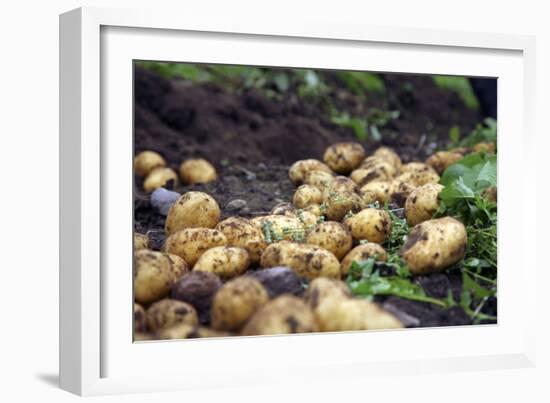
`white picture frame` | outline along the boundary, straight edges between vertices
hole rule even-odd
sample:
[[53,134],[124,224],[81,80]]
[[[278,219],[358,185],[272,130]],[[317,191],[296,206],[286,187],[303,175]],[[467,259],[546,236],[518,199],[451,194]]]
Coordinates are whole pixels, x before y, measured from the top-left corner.
[[[131,60],[138,59],[334,68],[419,73],[499,76],[499,183],[516,184],[523,189],[535,189],[535,175],[525,177],[512,167],[512,155],[526,162],[535,154],[535,139],[532,128],[535,80],[534,69],[534,39],[528,36],[350,25],[323,21],[284,26],[276,22],[233,19],[218,20],[190,15],[146,10],[115,10],[99,8],[82,8],[60,16],[60,386],[79,395],[146,392],[220,386],[344,379],[353,375],[390,374],[529,367],[534,365],[534,304],[533,293],[518,302],[512,298],[512,289],[526,289],[527,279],[536,273],[536,253],[517,254],[517,250],[528,251],[527,234],[536,232],[536,212],[524,203],[525,192],[513,192],[506,186],[499,187],[499,312],[498,325],[377,332],[361,332],[144,343],[132,344],[131,305],[124,302],[131,292],[131,208],[131,136]],[[353,350],[362,345],[362,354],[342,354]],[[300,355],[286,353],[300,350]]]

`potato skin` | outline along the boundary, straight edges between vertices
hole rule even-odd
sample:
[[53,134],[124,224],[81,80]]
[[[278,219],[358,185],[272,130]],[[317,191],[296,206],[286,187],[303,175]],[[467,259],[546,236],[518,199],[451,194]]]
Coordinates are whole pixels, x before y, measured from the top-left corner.
[[402,163],[401,159],[397,153],[392,149],[388,147],[384,146],[380,147],[374,152],[373,156],[387,160],[389,163],[395,167],[398,172],[401,169]]
[[166,163],[163,157],[158,153],[150,150],[146,150],[141,152],[135,156],[134,161],[134,170],[135,174],[142,177],[146,177],[150,172],[156,168],[165,167]]
[[227,240],[224,234],[217,230],[206,228],[187,228],[176,232],[169,236],[166,240],[163,248],[166,253],[174,254],[182,258],[191,267],[193,267],[201,255],[207,250],[217,246],[223,246],[227,244]]
[[415,188],[424,185],[428,183],[438,183],[441,177],[430,167],[426,165],[423,169],[417,171],[413,170],[408,171],[399,175],[395,180],[402,181],[411,185]]
[[340,264],[335,255],[324,249],[311,245],[283,241],[278,243],[272,244],[266,248],[261,257],[261,266],[265,268],[277,266],[286,266],[291,268],[301,277],[312,279],[318,277],[323,277],[340,278]]
[[212,164],[206,160],[201,158],[189,159],[182,162],[179,168],[179,174],[183,183],[188,184],[208,183],[217,180],[217,175],[216,170]]
[[336,221],[341,221],[350,212],[354,213],[359,211],[365,206],[361,198],[358,194],[344,191],[345,192],[340,192],[330,193],[325,200],[325,207],[326,205],[325,215],[329,220]]
[[353,241],[351,234],[345,225],[338,222],[330,221],[326,221],[315,226],[306,238],[306,243],[320,247],[327,250],[335,255],[340,261],[346,254],[351,249]]
[[287,213],[294,213],[296,209],[295,208],[292,204],[293,203],[286,202],[282,202],[277,204],[271,209],[270,214],[271,215],[287,215]]
[[202,192],[192,191],[184,194],[178,198],[174,204],[170,207],[165,224],[165,232],[169,235],[179,230],[187,228],[214,228],[219,222],[221,213],[219,206],[215,199],[206,193]]
[[357,193],[358,189],[357,185],[354,181],[349,178],[345,176],[335,176],[331,183],[329,187],[330,191],[337,192],[348,192]]
[[235,331],[239,330],[256,311],[259,308],[269,301],[269,297],[266,290],[260,282],[252,277],[242,276],[228,282],[222,287],[214,297],[211,314],[212,322],[212,327],[217,330]]
[[134,251],[140,250],[143,249],[149,249],[150,245],[149,237],[145,234],[134,232],[133,240],[134,244]]
[[157,340],[173,340],[182,339],[195,338],[196,331],[196,327],[192,325],[185,323],[180,323],[169,327],[159,329],[156,333],[155,331],[153,338]]
[[251,264],[258,264],[260,260],[261,254],[267,246],[262,231],[249,220],[241,217],[230,217],[218,223],[215,229],[223,233],[226,237],[228,246],[232,246],[241,247],[247,250]]
[[282,295],[267,303],[256,312],[243,328],[242,335],[267,335],[314,332],[317,328],[312,311],[302,299],[289,295]]
[[184,323],[195,327],[198,323],[198,317],[196,311],[190,304],[180,301],[172,299],[163,299],[154,303],[146,311],[148,328],[152,331],[157,331],[164,328],[170,327],[177,324]]
[[383,163],[386,165],[380,165],[370,168],[359,168],[350,173],[350,178],[361,187],[370,182],[375,181],[391,180],[393,177],[388,171],[387,167],[392,167],[387,163]]
[[472,151],[475,152],[481,152],[494,153],[496,150],[495,144],[490,142],[481,142],[476,144],[472,147]]
[[328,298],[351,298],[352,294],[346,283],[340,280],[323,277],[319,277],[311,281],[304,295],[304,299],[311,308],[315,310],[321,301]]
[[459,221],[451,217],[445,217],[441,218],[425,221],[415,226],[411,231],[408,238],[401,251],[401,255],[407,264],[413,274],[424,274],[441,271],[459,261],[464,257],[467,245],[467,233],[463,224]]
[[391,161],[385,158],[373,155],[364,159],[358,169],[372,170],[377,169],[383,172],[387,176],[391,178],[396,176],[399,172],[399,168],[394,165]]
[[188,274],[180,278],[173,286],[171,292],[171,298],[186,302],[192,305],[196,309],[201,325],[210,322],[210,313],[212,302],[214,296],[222,286],[222,282],[214,273],[198,271],[193,271]]
[[439,204],[438,197],[439,193],[445,187],[439,184],[430,183],[419,187],[412,191],[405,203],[405,212],[408,224],[412,226],[416,225],[424,221],[431,219]]
[[372,208],[367,208],[352,216],[346,219],[343,223],[347,226],[355,240],[369,240],[367,241],[381,244],[391,235],[392,223],[389,213],[383,210]]
[[357,262],[366,260],[370,258],[374,258],[378,261],[387,261],[387,253],[383,247],[376,243],[368,242],[370,243],[361,244],[352,249],[344,258],[341,263],[341,269],[343,278],[348,274],[351,266],[354,261],[358,261]]
[[395,179],[391,181],[390,188],[390,199],[399,206],[403,207],[407,198],[412,192],[416,187],[412,184],[399,179]]
[[289,168],[289,178],[294,184],[298,185],[303,183],[307,173],[315,170],[320,171],[326,172],[332,176],[332,170],[324,163],[318,160],[314,159],[306,159],[297,161]]
[[164,298],[170,291],[171,286],[175,281],[175,277],[172,271],[171,263],[167,256],[163,253],[149,250],[138,250],[134,256],[134,297],[136,302],[145,305]]
[[382,205],[390,200],[391,196],[391,182],[387,181],[372,181],[362,186],[359,192],[362,197],[364,202],[368,204],[378,201]]
[[267,229],[270,229],[269,234],[270,232],[271,242],[275,242],[279,240],[287,240],[291,241],[305,236],[306,227],[294,213],[283,215],[270,215],[257,217],[251,220],[252,224],[256,226],[262,233],[269,244],[269,240],[266,233]]
[[463,158],[463,156],[461,153],[449,151],[439,151],[430,156],[426,161],[426,164],[431,167],[440,175],[451,165]]
[[146,313],[144,309],[140,304],[134,303],[134,332],[147,332],[147,324]]
[[361,144],[354,142],[343,142],[334,144],[327,148],[323,157],[323,161],[334,171],[341,174],[347,174],[357,167],[361,163],[365,156],[365,150]]
[[304,179],[304,183],[315,187],[323,192],[331,187],[332,182],[334,178],[332,174],[325,171],[317,170],[313,170],[306,173]]
[[165,167],[160,167],[154,169],[148,174],[143,183],[143,188],[145,192],[150,193],[156,189],[164,186],[170,181],[177,185],[178,181],[178,178],[176,173],[173,169]]
[[321,191],[315,187],[311,185],[304,184],[297,188],[293,196],[293,203],[297,208],[301,209],[306,207],[312,204],[318,204],[322,203],[323,196]]
[[185,261],[180,257],[174,254],[166,253],[166,255],[170,261],[171,265],[171,269],[174,275],[176,280],[178,279],[189,272],[189,267]]
[[222,246],[218,246],[205,251],[199,258],[193,267],[193,271],[205,271],[214,273],[223,280],[227,280],[235,277],[245,272],[251,263],[246,249],[238,247]]

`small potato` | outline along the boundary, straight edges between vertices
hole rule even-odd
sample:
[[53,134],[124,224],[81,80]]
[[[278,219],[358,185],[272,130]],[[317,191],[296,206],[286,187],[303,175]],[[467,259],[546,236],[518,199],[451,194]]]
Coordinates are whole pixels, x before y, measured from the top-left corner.
[[201,158],[197,159],[189,159],[182,162],[179,168],[179,174],[181,179],[183,183],[188,184],[208,183],[217,180],[217,175],[216,170],[212,164],[206,160]]
[[[369,168],[360,168],[355,170],[350,174],[350,178],[356,183],[361,186],[373,181],[378,181],[391,180],[393,177],[384,166],[380,165],[375,167]],[[388,163],[384,163],[389,167],[390,166]]]
[[213,328],[218,330],[235,331],[239,330],[257,310],[259,308],[269,301],[269,297],[267,291],[259,281],[251,277],[243,276],[230,281],[223,286],[214,297],[211,316]]
[[265,268],[277,266],[286,266],[292,268],[301,277],[311,279],[323,276],[323,277],[340,278],[340,264],[335,255],[324,249],[311,245],[283,241],[278,243],[272,244],[266,248],[261,257],[261,266]]
[[323,196],[321,191],[314,186],[305,184],[300,186],[295,192],[293,198],[293,203],[296,207],[301,209],[306,207],[312,204],[320,204],[323,200]]
[[154,333],[154,339],[159,340],[174,340],[181,339],[196,338],[196,327],[192,325],[185,323],[179,323],[172,326],[160,329]]
[[392,223],[391,218],[388,212],[374,208],[367,208],[352,216],[346,219],[343,223],[347,226],[355,240],[369,240],[367,241],[381,244],[391,235]]
[[332,171],[327,165],[320,161],[315,159],[297,160],[289,169],[289,178],[293,183],[298,185],[304,183],[305,178],[307,173],[313,171],[322,171],[332,176]]
[[441,184],[429,183],[419,187],[412,191],[405,203],[405,212],[408,224],[413,226],[427,220],[431,219],[439,204],[438,195],[444,187]]
[[276,205],[271,209],[270,214],[273,215],[287,215],[287,213],[292,213],[292,215],[295,211],[295,207],[291,203],[285,202],[281,202]]
[[252,265],[253,264],[258,264],[260,260],[261,254],[267,245],[264,238],[262,231],[249,220],[241,217],[230,217],[218,223],[215,229],[223,233],[226,237],[228,246],[232,246],[241,247],[247,250]]
[[174,254],[166,253],[166,255],[170,261],[172,271],[176,279],[178,279],[189,272],[190,271],[188,266],[186,262],[180,257]]
[[149,239],[147,235],[134,232],[133,240],[134,244],[134,251],[140,250],[143,249],[149,249],[150,245],[150,243]]
[[323,157],[324,162],[334,171],[341,174],[347,174],[359,166],[365,156],[365,150],[361,144],[354,142],[343,142],[341,143],[334,144],[327,148]]
[[395,180],[400,181],[410,184],[414,187],[418,187],[424,185],[428,183],[438,183],[441,177],[431,167],[427,166],[424,170],[416,171],[410,171],[400,174]]
[[356,183],[348,177],[342,176],[335,176],[330,185],[330,190],[334,192],[345,192],[343,191],[355,193],[358,191],[358,187]]
[[331,187],[332,182],[334,178],[333,175],[324,171],[317,170],[313,170],[306,174],[304,179],[304,183],[315,187],[323,192]]
[[375,303],[365,300],[363,301],[369,305],[364,308],[366,312],[366,324],[367,330],[373,330],[396,329],[403,328],[404,326],[402,322],[390,312],[384,309]]
[[309,285],[304,295],[304,299],[311,308],[315,310],[321,301],[328,298],[335,298],[346,299],[352,297],[352,293],[346,283],[340,280],[320,277],[313,280]]
[[227,244],[227,240],[224,234],[219,231],[207,228],[187,228],[176,232],[169,236],[166,240],[163,248],[166,253],[174,254],[180,257],[191,267],[193,267],[201,255],[207,250],[217,246],[223,246]]
[[392,149],[388,147],[383,146],[379,148],[374,152],[373,156],[387,160],[391,165],[395,167],[398,172],[401,168],[402,164],[402,162],[398,154]]
[[341,221],[348,213],[352,213],[360,211],[365,206],[361,198],[358,194],[350,192],[330,193],[325,200],[326,209],[325,214],[328,219],[332,221]]
[[147,330],[147,326],[146,313],[144,309],[140,304],[134,303],[134,332],[146,332]]
[[203,192],[192,191],[186,193],[179,197],[174,204],[170,207],[165,224],[165,232],[169,235],[179,230],[187,228],[214,228],[219,222],[221,213],[219,206],[215,199],[209,195]]
[[148,151],[143,151],[136,155],[134,159],[134,171],[137,176],[145,177],[152,171],[156,168],[165,167],[166,163],[164,159],[161,155],[156,152],[146,150]]
[[370,258],[373,258],[378,261],[387,261],[387,253],[383,247],[376,243],[368,242],[370,243],[361,244],[352,249],[344,258],[341,263],[342,276],[346,277],[353,262],[357,262],[364,261]]
[[451,217],[444,217],[442,218],[425,221],[415,226],[411,231],[401,251],[401,255],[407,264],[413,274],[424,274],[441,271],[463,259],[466,251],[467,243],[467,233],[464,225],[459,221]]
[[314,332],[317,328],[312,311],[302,299],[289,295],[282,295],[267,303],[256,312],[243,328],[242,335],[267,335]]
[[250,259],[246,250],[246,249],[238,247],[222,246],[218,246],[205,251],[199,258],[193,267],[193,271],[202,271],[211,272],[217,275],[223,280],[227,280],[235,277],[245,272],[250,264]]
[[322,209],[320,204],[311,204],[302,210],[310,213],[314,215],[318,218],[324,215],[324,210]]
[[154,340],[153,335],[150,333],[146,332],[142,332],[136,331],[135,333],[134,331],[133,340],[135,342],[146,341],[150,341]]
[[182,277],[173,285],[171,293],[171,298],[191,304],[197,312],[201,324],[210,323],[210,312],[212,303],[214,296],[222,286],[221,280],[215,275],[209,272],[193,271]]
[[300,209],[296,211],[295,215],[300,221],[303,225],[304,229],[304,235],[306,235],[317,225],[319,218],[318,216],[311,212],[307,211],[304,209]]
[[143,183],[143,188],[148,194],[158,188],[163,187],[170,182],[174,185],[178,183],[178,178],[176,173],[173,169],[165,167],[160,167],[154,169],[148,174]]
[[296,215],[292,214],[285,215],[272,215],[256,217],[250,221],[262,232],[267,243],[276,242],[282,240],[296,240],[305,237],[306,230],[304,225]]
[[199,338],[216,338],[234,336],[232,333],[223,331],[216,330],[208,327],[202,326],[200,326],[196,328],[194,332],[191,336],[193,336]]
[[475,152],[479,152],[494,153],[496,150],[495,144],[490,142],[482,142],[474,145],[472,149]]
[[171,263],[167,256],[163,253],[149,250],[140,250],[135,252],[134,261],[134,297],[136,302],[145,305],[163,298],[168,294],[172,285],[175,281],[175,277],[172,271]]
[[440,175],[451,165],[463,158],[463,156],[461,153],[449,151],[439,151],[430,156],[426,161],[426,164],[431,167]]
[[184,323],[193,326],[198,325],[198,317],[196,311],[190,304],[180,301],[172,299],[163,299],[154,303],[146,311],[148,328],[152,331],[157,331],[161,329],[170,327],[177,324]]
[[417,187],[412,184],[403,180],[393,179],[390,184],[390,198],[393,202],[399,206],[404,206],[405,202],[410,193]]
[[397,175],[399,171],[399,168],[393,165],[392,162],[385,158],[379,157],[373,155],[364,159],[358,169],[373,170],[377,169],[382,172],[387,176],[391,178]]
[[390,201],[391,195],[391,181],[372,181],[362,186],[359,192],[363,199],[364,203],[370,204],[377,200],[382,205]]
[[316,225],[308,235],[306,239],[307,244],[315,245],[325,249],[334,254],[340,261],[352,247],[353,240],[350,232],[344,225],[338,222],[328,221]]

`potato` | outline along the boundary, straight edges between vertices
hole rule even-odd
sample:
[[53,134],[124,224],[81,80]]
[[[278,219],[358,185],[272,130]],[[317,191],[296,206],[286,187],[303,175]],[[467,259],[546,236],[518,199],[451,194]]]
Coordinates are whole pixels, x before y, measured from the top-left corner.
[[373,330],[396,329],[403,328],[404,324],[395,316],[390,312],[384,309],[375,303],[364,300],[367,305],[364,309],[366,314],[366,326],[367,330]]
[[161,155],[156,152],[146,150],[148,151],[143,151],[136,155],[134,159],[134,171],[137,176],[145,177],[152,171],[156,168],[165,167],[166,163],[164,159]]
[[472,147],[473,152],[480,152],[493,153],[496,151],[496,147],[494,143],[488,142],[481,142],[476,144]]
[[361,187],[359,192],[363,200],[366,204],[370,204],[377,201],[382,205],[390,201],[391,195],[391,189],[392,189],[390,181],[373,181],[368,183]]
[[390,199],[399,206],[404,206],[405,202],[410,193],[417,187],[412,184],[401,180],[395,179],[390,182]]
[[188,228],[175,232],[166,239],[163,249],[166,253],[174,254],[180,257],[191,267],[193,267],[201,255],[207,250],[217,246],[223,246],[227,244],[227,240],[224,234],[217,230],[206,228]]
[[397,172],[401,169],[402,163],[402,162],[399,156],[395,151],[388,147],[383,146],[379,148],[374,152],[373,156],[376,157],[381,158],[388,161],[390,164],[396,168]]
[[134,303],[134,332],[146,332],[147,330],[147,326],[146,313],[144,309],[140,304]]
[[223,233],[226,237],[228,246],[234,246],[243,248],[247,250],[251,264],[257,264],[259,263],[262,251],[267,247],[262,231],[249,220],[241,217],[230,217],[218,223],[215,229]]
[[413,226],[427,220],[431,219],[439,204],[438,195],[444,187],[441,184],[429,183],[413,190],[406,200],[405,205],[405,212],[408,224]]
[[148,194],[158,188],[163,187],[170,182],[174,185],[178,183],[178,178],[176,173],[173,169],[165,167],[160,167],[154,169],[148,174],[143,183],[143,188]]
[[158,340],[174,340],[181,339],[196,338],[196,327],[192,325],[185,323],[180,323],[169,327],[159,329],[158,331],[154,333],[154,338]]
[[171,263],[167,256],[163,253],[149,250],[138,250],[134,256],[134,297],[136,302],[146,305],[150,303],[164,298],[169,292],[172,285],[175,281],[175,277],[172,271]]
[[272,215],[256,217],[250,221],[262,232],[267,243],[275,242],[281,240],[293,240],[302,239],[305,235],[306,230],[304,225],[297,216],[290,214],[286,215]]
[[227,280],[235,277],[245,272],[250,264],[250,259],[245,248],[226,246],[218,246],[205,251],[199,258],[193,267],[193,271],[202,271],[211,272],[217,275],[223,280]]
[[413,274],[424,274],[441,271],[463,259],[466,251],[467,243],[467,233],[464,225],[459,221],[451,217],[444,217],[442,218],[425,221],[415,226],[411,231],[401,251],[401,255],[407,264]]
[[430,156],[426,161],[426,164],[431,167],[440,175],[451,165],[463,158],[463,156],[461,153],[449,151],[439,151]]
[[307,211],[304,209],[298,209],[300,210],[296,210],[295,216],[298,218],[303,225],[304,229],[304,235],[306,235],[317,225],[319,218],[318,216],[311,212]]
[[234,336],[232,333],[223,331],[215,330],[211,328],[203,326],[198,326],[200,327],[195,328],[194,332],[189,336],[191,337],[204,338],[216,338]]
[[371,171],[377,170],[382,172],[387,177],[391,178],[397,175],[399,171],[399,168],[393,165],[393,164],[390,160],[380,157],[374,156],[370,156],[364,160],[361,164],[358,169],[373,170]]
[[305,176],[304,183],[315,187],[322,191],[322,192],[331,187],[331,184],[334,178],[333,175],[324,171],[314,170],[309,172]]
[[415,161],[404,164],[403,163],[400,173],[402,174],[408,172],[421,172],[431,168],[426,164],[422,162]]
[[292,268],[301,277],[312,279],[321,276],[335,278],[340,278],[340,264],[335,255],[324,249],[311,245],[283,241],[278,243],[272,244],[266,248],[261,257],[261,266],[265,268],[277,266],[286,266]]
[[320,204],[311,204],[303,209],[303,211],[305,211],[314,215],[318,218],[324,215],[324,210],[322,209]]
[[292,294],[298,296],[302,295],[304,290],[304,281],[297,275],[295,271],[288,267],[273,267],[254,271],[246,275],[248,275],[260,281],[267,291],[270,298],[273,298],[283,294]]
[[210,313],[212,302],[214,296],[222,286],[221,280],[214,274],[207,272],[197,271],[193,271],[182,277],[173,285],[171,293],[171,298],[188,303],[194,307],[197,312],[200,323],[202,324],[210,322]]
[[368,240],[369,242],[382,243],[391,235],[392,223],[391,218],[388,212],[374,208],[367,208],[352,216],[346,219],[343,223],[347,226],[355,240]]
[[358,191],[358,187],[356,183],[348,177],[342,176],[335,176],[331,183],[329,187],[330,191],[337,192],[350,192],[355,193]]
[[327,250],[335,255],[339,260],[344,257],[351,248],[353,242],[351,234],[347,228],[339,222],[328,221],[316,225],[308,235],[306,239],[307,244],[315,245]]
[[380,165],[375,167],[369,168],[360,168],[355,170],[350,174],[350,178],[356,183],[360,186],[362,186],[372,181],[378,181],[391,180],[393,177],[388,171],[387,167],[391,167],[387,162],[385,165]]
[[361,198],[358,194],[350,192],[339,192],[337,193],[332,193],[326,198],[325,203],[326,206],[325,215],[329,220],[336,221],[341,221],[348,213],[352,212],[352,213],[360,211],[365,206]]
[[152,331],[157,331],[161,329],[170,327],[177,324],[183,323],[194,326],[198,325],[198,317],[196,311],[190,304],[174,299],[163,299],[152,304],[147,310],[146,314],[148,327]]
[[410,184],[414,187],[418,187],[424,185],[428,183],[438,183],[441,177],[431,167],[427,166],[423,169],[418,171],[410,171],[400,174],[395,180],[400,181]]
[[181,179],[183,183],[188,184],[208,183],[217,180],[217,175],[216,170],[212,164],[206,160],[201,158],[196,159],[189,159],[182,162],[179,168],[179,174]]
[[276,205],[271,209],[270,214],[271,215],[287,215],[287,213],[293,213],[295,212],[295,208],[292,204],[292,203],[285,202],[281,202]]
[[327,165],[320,161],[315,159],[297,160],[289,169],[289,178],[293,183],[298,185],[304,183],[305,178],[307,173],[313,171],[322,171],[332,176],[332,171]]
[[360,244],[351,250],[344,258],[341,263],[341,268],[342,276],[346,277],[353,262],[357,262],[364,261],[370,258],[373,258],[377,261],[387,261],[387,253],[383,247],[376,243],[369,242],[369,243]]
[[296,207],[301,209],[306,207],[312,204],[320,204],[323,200],[323,196],[321,191],[315,187],[311,185],[304,184],[299,187],[295,192],[293,196],[293,203]]
[[135,331],[133,337],[133,341],[136,342],[145,341],[149,341],[154,340],[153,335],[147,332],[143,332]]
[[365,150],[361,144],[354,142],[343,142],[334,144],[327,148],[323,157],[324,162],[334,171],[341,174],[347,174],[359,166],[365,156]]
[[171,207],[166,218],[165,227],[165,232],[169,235],[179,230],[187,228],[214,228],[219,222],[221,213],[219,206],[215,199],[209,195],[203,192],[191,191],[182,195]]
[[497,201],[497,188],[496,186],[492,186],[483,190],[481,195],[487,200],[491,202],[496,203]]
[[134,249],[135,251],[143,249],[149,249],[150,245],[150,243],[149,239],[147,235],[134,232],[133,240],[134,244]]
[[180,257],[174,254],[167,253],[166,255],[170,261],[172,271],[176,279],[178,279],[189,272],[189,268],[186,262]]
[[305,302],[298,298],[290,295],[282,295],[264,305],[256,312],[243,328],[242,335],[264,335],[315,332],[317,329],[312,310],[307,306]]
[[311,308],[315,310],[321,301],[328,298],[351,298],[352,295],[350,290],[346,283],[340,280],[320,277],[313,280],[309,285],[304,295],[304,299]]
[[236,331],[240,329],[256,311],[259,308],[269,301],[269,297],[267,291],[259,281],[251,277],[243,276],[230,281],[223,286],[214,297],[211,315],[213,328],[219,330]]

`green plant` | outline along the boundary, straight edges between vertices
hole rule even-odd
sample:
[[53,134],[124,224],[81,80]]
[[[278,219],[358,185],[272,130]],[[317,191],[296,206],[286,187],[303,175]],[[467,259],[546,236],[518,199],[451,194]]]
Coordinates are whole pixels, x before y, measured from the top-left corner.
[[467,77],[462,77],[452,76],[434,75],[433,79],[435,83],[439,88],[455,92],[461,99],[468,108],[473,109],[479,109],[479,102]]

